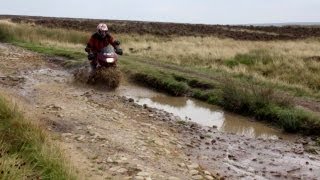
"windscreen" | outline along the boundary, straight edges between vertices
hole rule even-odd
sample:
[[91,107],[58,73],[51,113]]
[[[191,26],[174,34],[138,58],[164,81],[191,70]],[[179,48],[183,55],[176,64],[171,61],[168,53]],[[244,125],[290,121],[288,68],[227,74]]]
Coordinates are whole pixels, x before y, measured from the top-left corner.
[[104,53],[114,53],[115,52],[113,46],[109,45],[107,46],[102,49],[103,54]]

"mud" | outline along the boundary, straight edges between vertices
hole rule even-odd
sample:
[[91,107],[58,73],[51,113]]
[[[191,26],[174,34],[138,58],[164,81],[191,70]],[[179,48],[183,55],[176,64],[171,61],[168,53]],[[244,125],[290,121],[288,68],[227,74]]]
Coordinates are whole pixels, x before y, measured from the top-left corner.
[[122,77],[121,72],[117,67],[114,67],[106,68],[103,67],[98,69],[94,77],[94,84],[101,84],[105,85],[109,88],[112,89],[116,89],[119,85]]
[[15,86],[23,82],[24,82],[25,79],[23,77],[9,76],[0,76],[0,83],[4,85],[13,86]]
[[189,139],[193,148],[188,150],[190,156],[196,156],[198,161],[207,169],[217,168],[220,176],[222,174],[228,179],[300,179],[318,179],[320,176],[320,172],[314,169],[319,169],[320,162],[319,156],[317,155],[305,153],[305,149],[308,145],[304,145],[298,140],[293,143],[286,141],[267,139],[263,139],[253,140],[244,136],[230,135],[227,136],[220,132],[210,132],[210,129],[207,129],[207,133],[201,129],[200,133],[205,133],[201,136],[196,135]]
[[244,117],[223,110],[223,109],[213,105],[208,104],[192,98],[184,97],[175,97],[154,91],[141,86],[136,85],[127,81],[123,81],[122,86],[117,89],[115,93],[118,95],[127,97],[139,105],[160,109],[172,113],[166,116],[178,116],[181,120],[195,122],[203,126],[214,127],[223,132],[232,133],[239,135],[245,135],[245,137],[271,139],[278,139],[280,138],[288,140],[295,139],[296,136],[292,134],[284,134],[281,130],[256,121],[253,119]]
[[[182,121],[182,119],[162,110],[157,109],[137,104],[130,98],[117,95],[114,91],[106,91],[83,84],[74,83],[71,73],[58,66],[38,57],[37,55],[6,44],[0,44],[0,76],[24,77],[24,81],[20,81],[16,84],[5,84],[0,82],[0,90],[10,93],[17,99],[24,102],[22,110],[34,119],[38,119],[45,124],[48,131],[60,137],[56,140],[70,160],[76,167],[81,179],[202,179],[226,178],[231,179],[317,179],[320,175],[320,151],[311,138],[299,138],[292,142],[279,139],[275,140],[258,138],[258,139],[221,132],[212,127],[204,127],[195,123]],[[19,58],[7,60],[8,53],[16,53]],[[8,67],[17,71],[7,71]],[[30,59],[24,57],[28,54],[30,55]]]
[[73,75],[75,80],[76,81],[80,83],[87,83],[89,79],[90,71],[90,70],[89,66],[83,66],[85,67],[78,68],[73,71]]
[[82,83],[86,83],[92,85],[99,86],[103,87],[107,89],[116,89],[120,84],[122,77],[121,71],[117,68],[116,67],[106,68],[98,68],[94,76],[90,77],[90,69],[88,66],[84,66],[73,71],[73,75],[76,81]]

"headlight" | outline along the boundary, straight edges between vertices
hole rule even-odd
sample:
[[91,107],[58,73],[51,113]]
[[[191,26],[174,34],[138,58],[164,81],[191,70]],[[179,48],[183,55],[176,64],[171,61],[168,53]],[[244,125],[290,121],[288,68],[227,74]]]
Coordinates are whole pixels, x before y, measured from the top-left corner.
[[107,63],[112,63],[116,60],[114,58],[106,58]]

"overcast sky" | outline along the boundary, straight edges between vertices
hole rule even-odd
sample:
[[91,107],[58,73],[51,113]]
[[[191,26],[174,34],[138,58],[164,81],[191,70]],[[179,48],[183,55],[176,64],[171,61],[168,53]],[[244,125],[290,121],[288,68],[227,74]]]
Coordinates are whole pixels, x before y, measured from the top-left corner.
[[272,23],[303,22],[320,22],[320,0],[85,0],[0,0],[0,14],[29,15],[63,17],[74,17],[104,19],[135,20],[169,22],[192,23],[219,24],[249,24]]

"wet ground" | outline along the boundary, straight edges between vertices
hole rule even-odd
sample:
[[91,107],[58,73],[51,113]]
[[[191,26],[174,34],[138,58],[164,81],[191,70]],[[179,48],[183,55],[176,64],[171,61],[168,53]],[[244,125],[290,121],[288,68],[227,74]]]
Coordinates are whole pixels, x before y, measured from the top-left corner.
[[[57,65],[46,62],[44,58],[34,54],[6,44],[0,44],[0,90],[23,102],[23,110],[30,118],[37,119],[46,124],[48,130],[61,137],[57,140],[76,168],[83,179],[89,179],[212,179],[216,178],[237,179],[318,179],[320,175],[320,159],[319,150],[311,139],[297,136],[292,141],[283,140],[279,131],[275,133],[270,130],[263,130],[257,125],[252,125],[254,130],[244,128],[254,122],[246,120],[240,120],[238,127],[235,123],[239,120],[228,120],[230,116],[215,107],[202,104],[191,99],[177,100],[169,100],[160,94],[146,91],[136,90],[125,84],[116,92],[72,82],[72,74]],[[182,114],[169,113],[170,109],[164,110],[157,108],[151,108],[152,104],[143,106],[148,101],[163,106],[170,106],[181,110]],[[200,117],[184,113],[200,111],[194,114],[205,115]],[[227,133],[227,128],[235,129],[235,133]],[[142,92],[143,97],[134,96]],[[192,107],[200,110],[187,110]],[[212,127],[212,122],[216,123],[216,127]],[[243,119],[238,116],[230,115],[233,117]],[[127,92],[132,94],[124,97]],[[186,115],[188,120],[184,121]],[[199,124],[193,122],[198,120]],[[209,125],[204,126],[198,124]]]
[[223,132],[234,133],[238,135],[244,135],[247,137],[269,139],[279,139],[294,140],[297,136],[293,134],[288,134],[283,132],[279,129],[277,129],[261,122],[258,122],[253,119],[234,114],[226,111],[219,107],[205,103],[195,99],[184,97],[175,97],[161,93],[156,92],[150,89],[133,84],[126,81],[121,83],[123,84],[116,90],[117,95],[124,96],[134,99],[136,103],[142,105],[146,104],[147,106],[163,110],[171,113],[175,115],[180,117],[182,120],[195,122],[203,126],[214,127]]

